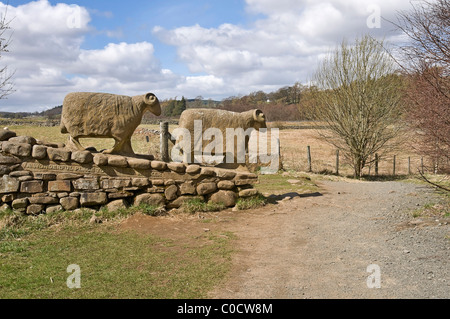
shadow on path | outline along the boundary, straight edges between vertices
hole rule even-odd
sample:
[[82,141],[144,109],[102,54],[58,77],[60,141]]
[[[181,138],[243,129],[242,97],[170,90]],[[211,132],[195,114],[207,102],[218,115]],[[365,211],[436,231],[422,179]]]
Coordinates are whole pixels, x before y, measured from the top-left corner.
[[291,199],[297,197],[303,198],[308,197],[318,197],[323,196],[323,194],[319,192],[309,193],[300,194],[296,192],[291,192],[280,195],[269,195],[267,198],[268,202],[272,204],[276,204],[280,201],[284,200],[285,199]]

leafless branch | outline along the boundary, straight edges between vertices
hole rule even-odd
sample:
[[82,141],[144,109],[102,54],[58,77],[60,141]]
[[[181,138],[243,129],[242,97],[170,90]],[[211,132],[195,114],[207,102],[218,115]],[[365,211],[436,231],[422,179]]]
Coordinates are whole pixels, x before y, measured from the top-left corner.
[[368,36],[356,40],[355,45],[350,45],[345,42],[325,59],[316,72],[313,80],[316,87],[311,89],[314,96],[315,106],[310,108],[311,116],[315,120],[324,122],[329,129],[318,131],[326,140],[340,150],[345,157],[350,159],[350,162],[354,169],[355,177],[360,177],[363,168],[368,164],[369,158],[379,152],[387,150],[394,140],[400,133],[402,128],[400,118],[402,111],[401,91],[402,81],[401,77],[395,74],[395,64],[386,52],[383,43]]
[[445,191],[450,192],[450,189],[436,183],[432,182],[424,176],[424,175],[420,170],[419,168],[418,171],[422,179],[426,181],[428,183],[436,187]]
[[[12,34],[10,24],[12,20],[9,20],[7,17],[8,3],[4,13],[0,15],[0,60],[4,53],[9,53],[9,47],[11,43]],[[8,68],[9,67],[5,66],[0,69],[0,99],[5,99],[6,97],[14,92],[14,85],[12,81],[13,75],[14,77],[14,72],[9,72]]]

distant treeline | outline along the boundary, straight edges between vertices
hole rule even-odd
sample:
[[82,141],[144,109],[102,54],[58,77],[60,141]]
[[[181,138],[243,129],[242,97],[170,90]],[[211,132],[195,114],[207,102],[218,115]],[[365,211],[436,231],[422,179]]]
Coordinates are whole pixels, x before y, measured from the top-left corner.
[[[244,96],[234,96],[226,98],[221,101],[217,101],[210,99],[205,100],[202,96],[198,96],[194,99],[177,98],[177,97],[161,101],[162,112],[161,116],[157,117],[149,112],[145,112],[142,123],[154,123],[161,119],[177,119],[184,110],[191,108],[214,108],[223,109],[236,112],[242,112],[253,109],[261,109],[265,114],[268,121],[298,121],[308,119],[303,111],[302,103],[308,92],[307,88],[296,82],[293,86],[286,86],[274,92],[268,93],[261,91],[254,92]],[[59,120],[61,115],[62,106],[57,106],[43,112],[0,112],[0,118],[13,119],[19,119],[36,117],[45,118],[49,120]]]
[[54,107],[51,109],[40,112],[0,112],[0,118],[13,119],[20,119],[34,117],[44,117],[51,120],[60,118],[62,110],[62,105]]
[[268,93],[261,91],[254,92],[243,96],[234,96],[221,100],[223,101],[206,100],[199,96],[194,99],[185,99],[183,96],[180,101],[176,98],[161,101],[162,110],[162,114],[159,118],[149,112],[145,114],[143,120],[144,123],[152,122],[156,119],[174,119],[178,118],[185,109],[196,108],[215,108],[238,112],[242,112],[254,109],[259,109],[264,112],[268,121],[299,121],[308,119],[304,110],[303,102],[309,100],[308,88],[296,82],[293,86],[286,86],[274,92]]

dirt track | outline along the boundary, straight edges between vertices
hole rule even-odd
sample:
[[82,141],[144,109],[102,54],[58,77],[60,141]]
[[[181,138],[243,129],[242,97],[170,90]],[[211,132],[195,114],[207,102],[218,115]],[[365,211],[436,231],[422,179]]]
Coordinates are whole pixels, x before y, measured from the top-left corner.
[[[232,272],[226,282],[210,293],[210,298],[434,298],[448,298],[450,294],[449,262],[450,258],[450,240],[449,219],[412,218],[411,211],[427,203],[438,201],[431,188],[410,183],[394,182],[371,182],[323,181],[320,185],[322,190],[318,193],[307,195],[290,194],[279,199],[277,204],[250,211],[226,213],[218,227],[234,232],[238,237]],[[367,272],[367,267],[372,264],[378,265],[380,270],[381,288],[368,288],[367,279],[372,273]],[[226,216],[233,216],[229,221]]]

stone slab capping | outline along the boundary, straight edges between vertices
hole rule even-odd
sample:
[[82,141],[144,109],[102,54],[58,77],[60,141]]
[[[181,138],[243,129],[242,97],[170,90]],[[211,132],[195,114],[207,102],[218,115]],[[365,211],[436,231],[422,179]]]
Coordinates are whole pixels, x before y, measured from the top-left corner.
[[238,198],[255,196],[258,192],[251,186],[258,182],[257,174],[232,170],[201,166],[196,164],[170,163],[154,160],[152,155],[138,155],[131,157],[93,153],[86,151],[70,151],[60,144],[46,143],[27,136],[18,136],[15,132],[0,129],[0,209],[8,208],[27,214],[33,215],[61,210],[73,210],[84,207],[98,210],[104,207],[111,209],[123,208],[143,204],[161,206],[168,209],[180,207],[184,201],[195,198],[208,202],[224,203],[226,207],[234,207]]

